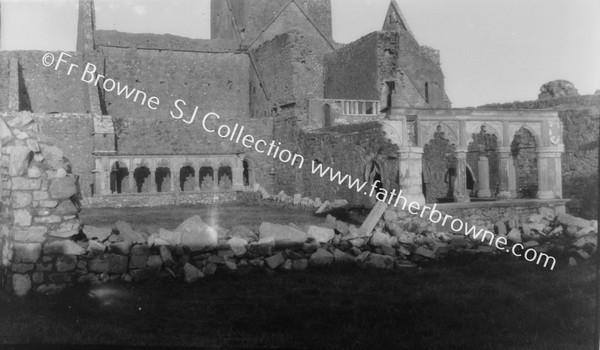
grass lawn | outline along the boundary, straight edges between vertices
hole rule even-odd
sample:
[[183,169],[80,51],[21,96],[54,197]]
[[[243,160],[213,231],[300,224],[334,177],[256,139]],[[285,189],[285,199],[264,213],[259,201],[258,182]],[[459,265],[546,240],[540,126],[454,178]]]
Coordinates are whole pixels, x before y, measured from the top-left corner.
[[[5,344],[87,344],[153,346],[185,346],[219,348],[438,349],[592,349],[595,294],[595,267],[592,263],[571,268],[562,262],[552,271],[506,255],[453,256],[442,262],[436,262],[417,268],[387,271],[379,270],[362,270],[353,266],[335,266],[298,272],[239,271],[234,274],[218,273],[193,284],[172,280],[123,285],[132,298],[112,305],[102,305],[89,297],[85,288],[80,286],[55,296],[32,295],[22,299],[0,299],[0,348]],[[165,212],[150,210],[117,209],[107,220],[88,212],[83,215],[84,223],[110,224],[120,218],[134,223],[154,222],[165,228],[174,228],[184,219],[199,211],[204,220],[208,209],[188,208],[171,208]],[[263,220],[302,223],[316,220],[308,213],[267,210],[250,207],[244,210],[229,208],[214,214],[222,227],[229,227],[240,223],[252,225]]]

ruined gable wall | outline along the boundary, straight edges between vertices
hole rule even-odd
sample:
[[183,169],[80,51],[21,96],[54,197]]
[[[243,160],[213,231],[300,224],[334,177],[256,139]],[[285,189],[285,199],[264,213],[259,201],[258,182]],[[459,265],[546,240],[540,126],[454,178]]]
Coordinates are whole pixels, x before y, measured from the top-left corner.
[[[83,93],[86,88],[86,84],[80,81],[80,75],[75,73],[67,76],[68,64],[64,63],[56,70],[52,67],[45,67],[42,63],[42,58],[47,51],[12,51],[0,53],[1,70],[4,77],[9,68],[7,63],[9,57],[17,57],[19,62],[19,91],[20,109],[40,113],[51,113],[55,112],[74,113],[87,113],[84,103],[84,97]],[[0,90],[0,99],[5,107],[8,90],[5,80],[1,85],[5,88]],[[74,63],[82,67],[82,60],[73,52],[67,52],[73,58],[66,58],[69,63]],[[61,52],[51,52],[57,61]]]
[[332,53],[325,55],[324,66],[324,98],[329,99],[355,99],[380,100],[380,93],[378,84],[377,57],[377,33],[372,33]]
[[428,107],[441,108],[448,108],[445,98],[444,76],[439,63],[439,56],[435,50],[425,47],[420,46],[408,32],[401,31],[399,32],[382,32],[380,36],[397,36],[399,52],[398,55],[398,63],[402,70],[405,72],[412,83],[420,93],[423,99],[426,95],[425,90],[425,83],[428,82],[429,89],[429,102]]
[[213,111],[220,115],[242,119],[249,118],[249,60],[246,54],[222,53],[209,53],[145,50],[125,49],[102,47],[101,50],[105,57],[106,76],[129,86],[146,92],[150,96],[159,97],[160,105],[156,111],[129,99],[119,96],[114,91],[105,93],[105,103],[108,114],[121,117],[162,120],[171,118],[169,112],[173,111],[176,116],[180,113],[173,105],[177,99],[183,99],[187,104],[184,110],[189,119],[195,106],[199,106],[198,113],[203,115]]

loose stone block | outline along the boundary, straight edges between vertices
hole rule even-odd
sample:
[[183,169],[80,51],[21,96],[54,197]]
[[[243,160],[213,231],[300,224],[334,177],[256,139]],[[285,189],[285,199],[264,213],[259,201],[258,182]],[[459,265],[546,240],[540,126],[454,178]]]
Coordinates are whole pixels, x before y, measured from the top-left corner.
[[435,252],[427,248],[423,247],[418,247],[415,252],[416,255],[418,255],[432,259],[435,259]]
[[17,274],[13,274],[12,279],[12,284],[15,295],[20,296],[25,296],[31,289],[32,285],[30,277],[27,275]]
[[35,263],[39,259],[42,249],[41,243],[19,243],[15,242],[13,247],[14,253],[13,258],[15,263]]
[[267,258],[265,258],[265,262],[271,269],[275,269],[276,268],[285,262],[285,259],[282,253],[279,253],[275,255]]
[[40,217],[35,217],[34,220],[36,223],[49,224],[58,223],[62,221],[62,219],[60,216],[54,215],[50,215],[52,216]]
[[32,217],[28,209],[18,209],[13,212],[14,220],[14,225],[23,227],[31,225]]
[[308,231],[307,235],[309,238],[313,238],[317,241],[321,243],[326,243],[330,241],[334,238],[335,234],[334,230],[330,228],[321,227],[319,226],[312,225],[308,226]]
[[267,222],[263,222],[259,228],[259,236],[261,239],[271,237],[273,237],[275,242],[275,246],[287,246],[302,245],[306,241],[307,237],[307,233],[296,228],[290,226],[284,225],[274,224]]
[[106,241],[112,232],[112,228],[108,227],[97,227],[89,225],[85,225],[82,230],[88,239],[92,239],[96,238],[98,241],[102,242]]
[[55,265],[58,272],[63,272],[75,270],[75,269],[77,265],[77,260],[76,256],[70,255],[62,255],[57,258],[56,261]]
[[110,247],[111,252],[112,252],[123,255],[128,255],[130,251],[132,244],[130,241],[123,241],[121,242],[116,242],[111,244]]
[[323,248],[319,248],[316,252],[311,255],[309,262],[313,265],[327,265],[332,263],[334,259],[334,255],[325,249]]
[[160,255],[152,255],[148,257],[147,265],[150,267],[161,267],[162,265],[162,259]]
[[88,251],[92,252],[97,254],[104,253],[106,249],[106,246],[103,244],[95,240],[89,240],[88,243]]
[[11,196],[12,202],[12,207],[15,208],[23,208],[27,206],[32,203],[32,197],[31,193],[27,192],[22,192],[14,191]]
[[71,200],[65,200],[54,209],[53,213],[56,215],[74,215],[78,213],[78,210],[72,202]]
[[204,273],[194,266],[188,263],[186,263],[183,268],[184,272],[185,280],[185,282],[189,283],[193,283],[202,278],[205,276]]
[[12,190],[39,190],[41,186],[41,180],[39,179],[31,179],[23,177],[13,177],[12,180]]
[[50,200],[43,200],[39,202],[39,206],[41,207],[48,208],[54,208],[58,205],[58,201]]
[[199,215],[186,219],[182,224],[180,224],[175,231],[182,233],[181,240],[181,244],[193,251],[208,251],[216,249],[218,244],[218,236],[216,230],[203,222]]
[[49,235],[56,237],[58,237],[65,238],[70,237],[79,233],[79,220],[70,220],[65,222],[64,222],[60,225],[58,229],[52,230],[50,231]]
[[391,257],[386,255],[374,254],[370,254],[368,258],[365,262],[364,266],[367,267],[382,269],[392,269],[394,264],[394,259]]
[[10,176],[22,176],[27,168],[29,163],[29,155],[31,151],[28,147],[24,146],[14,146],[10,154],[9,173]]
[[165,246],[161,246],[159,250],[160,252],[160,256],[162,260],[162,264],[167,267],[175,266],[175,262],[169,249]]
[[11,269],[13,272],[20,273],[26,273],[31,271],[34,269],[34,265],[32,264],[28,264],[14,263],[11,265]]
[[228,244],[232,251],[234,252],[235,256],[241,256],[245,254],[247,249],[246,250],[246,246],[248,245],[248,243],[245,239],[238,237],[233,236],[228,242]]
[[76,243],[70,240],[61,240],[55,241],[44,245],[43,250],[44,254],[53,254],[58,253],[72,255],[80,255],[85,254],[85,250],[80,246]]
[[57,169],[62,167],[64,163],[63,160],[64,155],[62,150],[55,146],[43,145],[41,152],[43,156],[46,161],[52,168]]
[[68,177],[54,179],[50,184],[49,192],[51,197],[54,199],[67,199],[77,193],[77,190],[74,177],[72,176],[66,176]]

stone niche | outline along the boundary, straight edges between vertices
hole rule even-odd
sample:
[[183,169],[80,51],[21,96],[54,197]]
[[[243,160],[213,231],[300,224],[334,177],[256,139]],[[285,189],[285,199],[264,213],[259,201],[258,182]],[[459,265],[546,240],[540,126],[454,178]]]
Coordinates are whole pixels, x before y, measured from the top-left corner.
[[72,283],[72,276],[76,268],[77,257],[86,251],[70,238],[79,233],[80,223],[78,218],[79,202],[78,179],[72,173],[71,163],[64,157],[62,150],[48,142],[48,138],[40,133],[40,128],[29,112],[0,114],[0,122],[1,160],[0,165],[2,210],[0,236],[2,284],[4,288],[9,289],[16,295],[23,296],[33,290],[44,293],[59,290]]

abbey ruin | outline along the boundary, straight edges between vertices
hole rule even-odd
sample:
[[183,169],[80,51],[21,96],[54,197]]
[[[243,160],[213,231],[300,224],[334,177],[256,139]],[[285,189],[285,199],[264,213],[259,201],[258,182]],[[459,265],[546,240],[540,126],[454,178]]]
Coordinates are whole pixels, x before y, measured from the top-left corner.
[[[560,214],[568,210],[575,214],[589,204],[577,197],[582,185],[572,179],[597,176],[597,169],[579,171],[580,149],[565,149],[567,128],[557,109],[453,109],[445,90],[439,51],[419,44],[396,2],[392,0],[381,30],[345,45],[333,41],[330,0],[211,0],[211,40],[191,39],[165,34],[134,34],[96,29],[93,0],[80,0],[77,51],[68,53],[80,67],[93,62],[98,73],[161,99],[156,110],[81,80],[80,74],[67,75],[68,64],[57,70],[42,64],[43,51],[0,51],[0,137],[2,141],[2,200],[5,223],[1,240],[6,267],[12,258],[9,246],[44,242],[44,253],[59,245],[63,252],[80,251],[67,239],[78,232],[77,207],[153,206],[234,201],[245,193],[259,191],[265,196],[283,192],[322,201],[346,200],[351,206],[372,206],[375,200],[351,188],[311,174],[310,167],[299,168],[204,130],[199,116],[194,123],[186,124],[171,117],[177,99],[187,101],[179,106],[186,115],[218,113],[220,124],[245,125],[245,132],[257,139],[281,141],[282,148],[371,184],[378,180],[384,189],[401,189],[410,200],[420,203],[440,203],[440,208],[467,218],[481,216],[481,211],[493,212],[483,220],[488,223],[507,218],[506,213],[521,215],[536,213],[541,206]],[[34,160],[40,173],[31,170]]]

